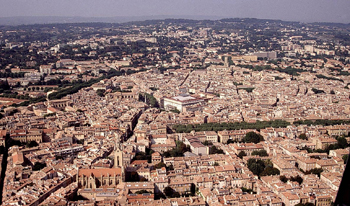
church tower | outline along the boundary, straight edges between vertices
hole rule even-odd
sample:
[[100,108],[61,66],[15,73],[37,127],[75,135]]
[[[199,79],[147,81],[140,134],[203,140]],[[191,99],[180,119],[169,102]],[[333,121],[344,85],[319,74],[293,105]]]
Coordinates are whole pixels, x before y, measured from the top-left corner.
[[124,183],[125,179],[125,170],[123,162],[123,150],[122,145],[119,141],[118,139],[116,142],[114,154],[114,167],[117,168],[121,168],[121,175],[122,175],[121,179]]
[[123,167],[123,152],[121,146],[122,146],[119,141],[117,143],[116,141],[115,151],[114,156],[115,154],[114,161],[114,165],[116,168],[121,167]]

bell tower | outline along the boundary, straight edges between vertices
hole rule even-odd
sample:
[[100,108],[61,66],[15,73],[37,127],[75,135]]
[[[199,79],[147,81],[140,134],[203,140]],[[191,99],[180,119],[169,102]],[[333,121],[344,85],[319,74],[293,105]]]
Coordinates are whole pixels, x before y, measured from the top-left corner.
[[123,150],[122,145],[119,141],[118,139],[116,142],[114,154],[114,167],[116,168],[120,168],[121,170],[121,181],[125,181],[125,174],[123,160]]
[[114,161],[114,167],[118,168],[119,167],[123,167],[123,155],[122,146],[120,142],[118,141],[117,140],[115,147],[115,151],[114,156],[115,154]]

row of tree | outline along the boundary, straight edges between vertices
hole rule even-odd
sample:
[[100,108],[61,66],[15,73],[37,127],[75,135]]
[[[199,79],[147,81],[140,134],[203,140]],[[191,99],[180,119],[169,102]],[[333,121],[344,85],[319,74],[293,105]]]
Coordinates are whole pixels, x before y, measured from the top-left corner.
[[229,130],[250,129],[258,129],[256,130],[264,129],[268,127],[280,128],[284,128],[291,124],[290,123],[286,121],[280,120],[275,120],[273,121],[258,121],[254,123],[243,122],[223,123],[213,123],[193,124],[181,125],[179,124],[172,127],[175,131],[177,133],[188,133],[192,131],[218,131]]
[[336,120],[322,119],[319,119],[315,120],[299,120],[292,123],[297,126],[300,125],[309,125],[307,126],[314,125],[330,126],[333,125],[350,124],[350,120]]

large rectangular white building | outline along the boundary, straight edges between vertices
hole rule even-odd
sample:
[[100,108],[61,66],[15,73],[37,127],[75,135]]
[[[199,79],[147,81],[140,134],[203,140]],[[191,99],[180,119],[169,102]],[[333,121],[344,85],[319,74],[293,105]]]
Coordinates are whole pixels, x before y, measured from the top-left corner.
[[166,109],[170,109],[175,108],[181,112],[183,111],[183,107],[200,103],[204,102],[204,99],[191,96],[186,94],[186,95],[183,94],[181,95],[169,98],[164,98],[164,108]]

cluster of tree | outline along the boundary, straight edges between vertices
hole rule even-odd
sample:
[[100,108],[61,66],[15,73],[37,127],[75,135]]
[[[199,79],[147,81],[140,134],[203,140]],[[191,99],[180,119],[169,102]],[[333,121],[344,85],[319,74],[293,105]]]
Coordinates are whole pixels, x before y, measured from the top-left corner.
[[154,87],[150,87],[149,89],[153,91],[155,91],[160,90],[158,88]]
[[138,152],[133,159],[134,160],[147,160],[149,164],[150,162],[151,164],[152,154],[155,152],[152,150],[147,148],[146,151],[147,152]]
[[140,191],[136,191],[135,194],[139,194],[150,193],[152,194],[152,192],[145,190],[138,190]]
[[10,106],[16,107],[23,106],[28,106],[30,104],[39,103],[37,102],[42,102],[46,101],[46,97],[45,96],[41,96],[43,97],[31,98],[27,101],[25,101],[19,104],[15,104],[15,103]]
[[13,98],[25,100],[29,100],[31,99],[29,95],[29,94],[24,95],[20,95],[16,92],[12,93],[4,93],[1,95],[0,96],[2,97],[9,98]]
[[250,154],[253,155],[257,155],[261,157],[265,157],[269,155],[268,154],[267,151],[263,149],[263,150],[254,151]]
[[239,153],[237,156],[242,159],[244,156],[247,156],[246,152],[242,151],[240,152]]
[[305,133],[303,133],[299,135],[298,138],[304,140],[308,140],[308,139]]
[[39,144],[35,141],[31,141],[26,143],[26,148],[30,148],[39,146]]
[[350,120],[330,120],[322,119],[319,119],[315,120],[299,120],[292,123],[297,126],[300,125],[309,125],[307,126],[314,125],[320,125],[324,126],[337,125],[346,124],[350,124]]
[[321,168],[315,168],[307,171],[303,171],[302,169],[299,170],[305,174],[316,174],[320,179],[320,175],[323,171],[323,169]]
[[270,160],[265,160],[265,161],[258,159],[257,159],[252,158],[248,160],[247,165],[248,169],[254,174],[260,176],[279,175],[280,173],[280,171],[276,168],[274,168]]
[[257,133],[253,132],[248,132],[242,140],[242,142],[247,143],[254,143],[256,144],[262,141],[264,141],[264,140],[263,136]]
[[180,197],[180,193],[175,191],[174,189],[169,186],[168,186],[166,187],[165,187],[163,191],[166,197],[171,198],[178,198]]
[[183,196],[195,196],[196,188],[194,184],[192,182],[191,186],[190,191],[181,194],[169,186],[165,187],[163,191],[166,197],[171,198],[177,198]]
[[[299,76],[301,72],[305,72],[307,70],[293,68],[290,66],[286,68],[281,68],[279,67],[274,70],[277,70],[279,72],[288,74],[294,76]],[[272,70],[274,69],[269,65],[261,66],[255,66],[255,67],[251,65],[242,65],[241,64],[237,65],[237,66],[250,69],[254,71]]]
[[127,182],[142,182],[147,181],[147,179],[143,177],[140,177],[137,172],[133,171],[134,172],[126,172],[125,174],[125,178]]
[[189,152],[191,151],[190,147],[185,145],[182,141],[176,141],[176,147],[170,150],[166,151],[163,153],[163,157],[181,157],[183,156],[185,152],[189,151]]
[[283,80],[284,78],[283,77],[275,76],[275,80]]
[[318,89],[314,88],[312,88],[312,91],[316,94],[326,93],[324,92],[326,91]]
[[96,92],[98,96],[103,97],[105,96],[105,90],[103,89],[98,89]]
[[301,150],[307,150],[308,153],[325,153],[329,154],[329,152],[330,150],[343,149],[347,147],[348,145],[347,141],[345,137],[337,137],[337,142],[338,143],[334,144],[327,145],[325,149],[319,149],[313,150],[310,148],[306,147],[302,147]]
[[256,88],[240,88],[237,90],[244,90],[248,92],[249,93],[250,93]]
[[288,74],[294,76],[299,76],[301,72],[306,72],[306,70],[293,68],[289,66],[288,67],[284,69],[280,68],[275,69],[280,72]]
[[141,94],[140,92],[139,97],[139,101],[145,102],[152,107],[159,108],[159,104],[157,100],[152,94],[145,93]]
[[0,80],[0,90],[1,88],[0,92],[2,92],[6,90],[9,90],[10,88],[10,84],[9,86],[8,81],[6,81]]
[[257,193],[252,190],[253,189],[244,188],[246,187],[241,187],[242,192],[245,193],[255,194]]
[[166,166],[163,162],[160,162],[154,165],[155,170],[156,169],[159,169],[163,167],[167,167]]
[[176,108],[169,111],[179,114],[182,113]]
[[209,154],[224,154],[224,151],[222,149],[218,149],[217,147],[213,145],[213,147],[212,145],[209,149]]
[[46,114],[43,116],[44,118],[54,116],[56,116],[56,113],[49,113],[47,114]]
[[11,111],[7,114],[7,116],[11,116],[18,112],[18,111],[19,110],[15,109]]
[[33,166],[32,170],[34,171],[38,171],[46,167],[46,163],[44,163],[36,162]]
[[[71,87],[63,88],[56,92],[50,94],[49,97],[50,100],[56,99],[60,99],[70,94],[76,93],[77,92],[81,89],[84,88],[89,87],[94,84],[104,79],[109,79],[115,76],[120,76],[124,74],[124,71],[117,71],[114,69],[112,69],[108,71],[107,74],[102,74],[104,75],[98,78],[90,79],[89,81],[85,82],[76,83]],[[136,70],[134,73],[137,72]]]
[[206,146],[210,146],[214,144],[210,141],[206,140],[203,142],[201,143]]
[[334,80],[342,82],[344,82],[344,80],[333,77],[328,77],[321,74],[316,75],[317,78],[320,78],[330,80]]
[[80,144],[84,145],[84,139],[80,139],[76,140],[77,145],[78,144]]
[[290,123],[286,121],[280,120],[276,120],[272,121],[258,121],[254,123],[241,122],[227,123],[208,123],[198,124],[178,125],[174,125],[173,128],[176,132],[177,133],[188,133],[194,130],[195,131],[218,131],[229,130],[250,129],[258,129],[256,130],[264,129],[268,127],[280,128],[284,128],[291,124]]
[[292,181],[298,182],[299,185],[301,185],[303,181],[303,178],[298,175],[294,177],[293,176],[289,178],[288,179],[285,175],[281,175],[280,178],[281,181],[285,183],[289,180]]
[[97,79],[92,79],[87,82],[80,83],[73,85],[75,86],[70,87],[62,88],[56,92],[50,94],[49,97],[50,100],[59,99],[60,99],[70,94],[73,94],[77,92],[81,89],[84,88],[89,87],[93,84],[98,82]]

